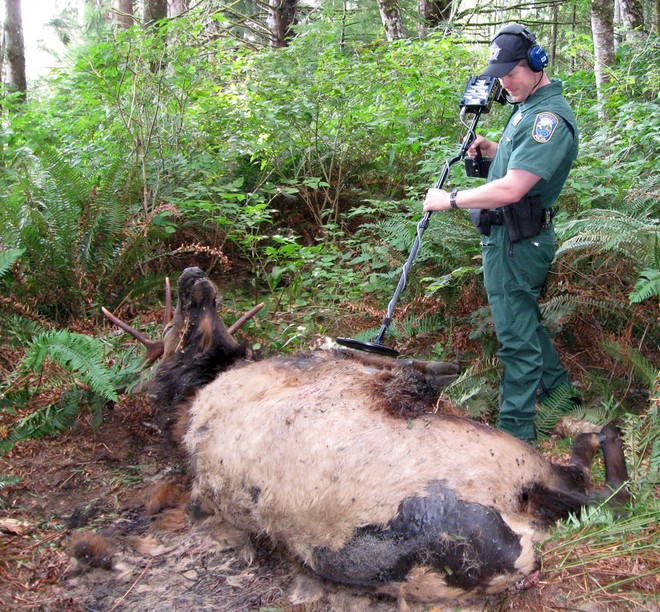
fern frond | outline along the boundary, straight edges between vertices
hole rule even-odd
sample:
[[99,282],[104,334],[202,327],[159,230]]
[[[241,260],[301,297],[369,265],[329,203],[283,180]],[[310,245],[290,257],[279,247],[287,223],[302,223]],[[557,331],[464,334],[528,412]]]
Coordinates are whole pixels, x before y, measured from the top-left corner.
[[542,405],[540,403],[535,423],[537,431],[540,435],[548,435],[553,431],[558,421],[564,416],[584,416],[584,409],[580,406],[576,406],[573,400],[576,392],[574,387],[570,385],[561,385],[553,390],[548,397],[544,399]]
[[544,317],[554,316],[556,318],[562,314],[569,315],[578,310],[591,309],[628,316],[629,312],[626,308],[626,304],[612,301],[597,300],[592,298],[581,295],[560,295],[550,299],[546,302],[540,304],[540,311]]
[[435,333],[443,326],[443,318],[435,313],[422,316],[409,316],[399,322],[401,333],[404,337],[413,337],[418,335],[422,335],[430,333]]
[[[145,274],[128,283],[126,283],[122,291],[118,294],[117,301],[122,302],[127,299],[137,300],[147,298],[152,298],[155,296],[164,296],[165,278],[168,275],[162,274]],[[173,286],[175,286],[177,275],[170,275]]]
[[478,265],[462,266],[457,268],[439,278],[435,279],[427,277],[422,279],[422,282],[428,282],[427,291],[427,295],[431,296],[443,289],[454,285],[461,282],[465,276],[472,275],[480,275],[483,269],[481,264]]
[[108,400],[117,401],[118,397],[111,377],[103,362],[104,354],[102,343],[98,340],[85,335],[74,333],[67,330],[50,330],[42,333],[31,341],[27,347],[25,356],[22,361],[22,366],[36,372],[40,370],[46,358],[79,376],[83,382],[90,386],[93,391]]
[[10,345],[16,348],[22,347],[29,342],[32,338],[45,331],[45,327],[37,322],[17,315],[11,315],[3,319],[3,327]]
[[107,169],[88,198],[82,220],[83,231],[79,234],[81,264],[89,274],[99,273],[106,274],[110,272],[128,277],[134,268],[135,260],[130,261],[128,270],[123,265],[123,254],[132,250],[126,248],[127,243],[139,236],[138,245],[144,245],[148,243],[140,241],[148,234],[148,227],[130,229],[136,220],[131,220],[130,189],[131,177],[135,170],[132,163],[126,160],[117,159]]
[[640,266],[647,266],[653,263],[655,250],[660,231],[660,221],[658,217],[657,202],[651,202],[642,207],[626,211],[599,209],[590,210],[576,219],[557,224],[557,233],[565,238],[556,253],[556,257],[577,249],[595,249],[602,252],[616,251]]
[[16,476],[12,476],[8,475],[0,474],[0,491],[7,486],[12,486],[20,483],[20,478]]
[[604,340],[599,344],[605,352],[627,367],[631,375],[650,390],[652,390],[659,373],[658,368],[654,365],[638,351],[629,346],[625,346],[621,343],[613,340]]
[[642,414],[628,414],[625,419],[623,428],[624,432],[623,436],[624,446],[630,467],[630,486],[633,496],[637,498],[639,503],[643,503],[643,498],[655,499],[657,488],[660,484],[660,371],[654,384],[654,389],[648,409]]
[[629,297],[630,301],[634,303],[640,303],[652,297],[660,297],[660,270],[658,269],[649,268],[642,271],[640,274],[633,291]]
[[10,270],[13,265],[24,253],[24,249],[10,249],[5,251],[0,251],[0,280]]
[[498,360],[494,357],[487,357],[476,361],[468,368],[461,373],[457,379],[443,390],[443,395],[468,412],[469,416],[476,417],[486,415],[497,409],[499,392],[497,382],[500,372],[500,366]]
[[72,424],[79,413],[84,400],[84,391],[80,389],[74,389],[66,392],[57,404],[50,404],[33,412],[19,421],[8,436],[0,441],[0,453],[5,453],[11,450],[18,442],[28,439],[33,439],[55,434],[65,430]]

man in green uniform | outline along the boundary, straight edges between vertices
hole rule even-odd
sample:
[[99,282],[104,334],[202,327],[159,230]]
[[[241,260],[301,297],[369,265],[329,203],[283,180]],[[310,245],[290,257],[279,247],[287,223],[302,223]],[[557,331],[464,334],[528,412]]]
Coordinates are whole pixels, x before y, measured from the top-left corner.
[[573,112],[563,96],[561,81],[549,79],[543,70],[547,64],[547,55],[536,43],[534,35],[522,26],[516,24],[504,27],[493,39],[489,64],[483,74],[499,78],[514,109],[498,144],[477,135],[468,153],[473,157],[480,153],[493,158],[486,183],[473,189],[448,191],[433,188],[428,192],[424,204],[424,211],[468,208],[482,238],[484,281],[500,347],[498,356],[504,367],[500,389],[500,428],[523,440],[535,440],[535,401],[542,401],[554,390],[568,383],[568,377],[541,321],[538,299],[555,253],[555,235],[552,226],[552,208],[567,177],[578,150],[578,132]]

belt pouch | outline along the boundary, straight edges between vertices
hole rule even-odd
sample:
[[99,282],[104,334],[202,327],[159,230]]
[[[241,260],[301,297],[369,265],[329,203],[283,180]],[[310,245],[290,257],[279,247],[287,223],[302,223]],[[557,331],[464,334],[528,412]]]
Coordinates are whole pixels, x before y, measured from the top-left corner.
[[479,234],[487,236],[491,235],[490,234],[490,220],[488,210],[484,209],[469,209],[469,215],[470,219],[475,226]]
[[521,201],[512,205],[513,209],[514,217],[516,221],[520,239],[530,238],[536,236],[541,232],[543,220],[543,210],[541,207],[541,200],[540,196],[524,197]]

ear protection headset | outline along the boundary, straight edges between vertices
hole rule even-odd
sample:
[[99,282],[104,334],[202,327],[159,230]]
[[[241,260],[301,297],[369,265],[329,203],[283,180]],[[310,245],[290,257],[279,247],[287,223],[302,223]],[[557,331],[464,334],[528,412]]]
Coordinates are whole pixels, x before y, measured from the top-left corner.
[[495,39],[503,34],[517,35],[523,37],[530,44],[527,54],[527,61],[531,69],[535,72],[540,72],[549,65],[549,60],[547,54],[543,48],[537,44],[536,37],[533,33],[523,26],[518,24],[512,24],[501,29],[495,37]]

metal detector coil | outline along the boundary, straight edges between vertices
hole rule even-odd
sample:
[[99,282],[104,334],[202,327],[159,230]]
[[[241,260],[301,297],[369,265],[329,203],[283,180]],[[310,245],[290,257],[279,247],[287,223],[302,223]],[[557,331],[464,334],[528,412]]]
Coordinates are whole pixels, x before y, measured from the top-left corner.
[[[476,127],[481,115],[488,112],[494,101],[502,103],[506,102],[501,86],[497,78],[488,76],[471,77],[459,102],[460,109],[460,121],[469,129],[463,140],[458,154],[445,162],[441,175],[435,184],[434,188],[441,188],[448,176],[451,167],[465,158],[468,150],[476,137]],[[403,267],[399,281],[393,296],[388,305],[387,312],[383,320],[379,333],[369,342],[339,337],[335,339],[337,343],[348,348],[394,357],[399,355],[398,351],[385,345],[383,339],[389,329],[399,296],[406,286],[408,274],[421,245],[421,241],[423,234],[427,228],[432,211],[427,211],[417,225],[417,232],[407,260]],[[471,113],[473,117],[469,126],[465,123],[464,116]]]

